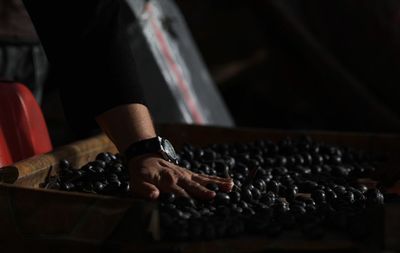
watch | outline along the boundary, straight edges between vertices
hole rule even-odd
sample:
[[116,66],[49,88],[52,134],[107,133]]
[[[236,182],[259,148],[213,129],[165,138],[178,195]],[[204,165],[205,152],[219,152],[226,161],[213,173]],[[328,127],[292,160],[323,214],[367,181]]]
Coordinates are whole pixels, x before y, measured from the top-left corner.
[[178,157],[175,151],[173,145],[166,139],[158,136],[153,138],[143,140],[133,143],[127,148],[123,154],[124,157],[127,162],[131,159],[138,156],[147,154],[156,153],[160,153],[166,161],[172,162],[176,164],[178,161]]

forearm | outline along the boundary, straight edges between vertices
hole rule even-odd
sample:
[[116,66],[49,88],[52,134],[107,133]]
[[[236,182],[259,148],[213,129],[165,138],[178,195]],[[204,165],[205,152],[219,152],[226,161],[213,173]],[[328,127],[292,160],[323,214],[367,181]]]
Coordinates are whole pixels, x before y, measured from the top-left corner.
[[151,116],[147,107],[141,104],[130,104],[119,106],[107,111],[96,117],[96,120],[99,125],[117,147],[120,152],[125,151],[128,146],[133,143],[141,140],[151,138],[156,136],[156,134],[151,117]]

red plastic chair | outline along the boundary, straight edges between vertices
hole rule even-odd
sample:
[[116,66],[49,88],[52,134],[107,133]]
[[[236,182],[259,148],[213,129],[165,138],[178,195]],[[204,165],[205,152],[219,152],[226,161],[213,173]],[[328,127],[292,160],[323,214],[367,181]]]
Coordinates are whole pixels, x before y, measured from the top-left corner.
[[52,147],[47,127],[41,110],[38,104],[29,89],[23,85],[18,83],[4,82],[0,82],[0,167],[4,166],[29,157],[51,151]]

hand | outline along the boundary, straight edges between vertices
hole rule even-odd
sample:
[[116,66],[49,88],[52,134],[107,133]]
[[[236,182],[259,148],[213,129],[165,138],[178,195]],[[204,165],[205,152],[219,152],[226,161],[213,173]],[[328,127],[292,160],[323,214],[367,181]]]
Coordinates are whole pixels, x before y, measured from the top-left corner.
[[214,197],[216,193],[206,188],[205,186],[210,183],[214,183],[218,185],[220,189],[227,192],[232,190],[233,185],[233,181],[230,179],[198,174],[169,162],[165,161],[160,155],[156,154],[139,156],[131,160],[128,165],[130,172],[131,184],[131,188],[135,196],[153,199],[157,199],[161,192],[172,192],[179,196],[189,197],[190,196],[203,199],[210,199]]

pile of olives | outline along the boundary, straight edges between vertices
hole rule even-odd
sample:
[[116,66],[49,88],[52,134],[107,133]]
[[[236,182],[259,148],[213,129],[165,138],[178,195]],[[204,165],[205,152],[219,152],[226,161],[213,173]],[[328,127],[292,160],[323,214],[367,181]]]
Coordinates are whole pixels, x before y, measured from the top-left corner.
[[79,169],[72,167],[68,160],[61,160],[59,163],[59,168],[60,170],[58,176],[52,176],[48,177],[41,187],[49,189],[54,189],[68,191],[103,194],[108,195],[126,197],[131,195],[130,188],[128,171],[121,158],[117,155],[106,152],[97,155],[95,160],[86,164]]
[[233,178],[235,185],[232,192],[226,193],[219,190],[217,185],[211,184],[206,187],[217,192],[216,197],[210,201],[182,198],[170,193],[163,193],[160,198],[160,214],[163,237],[169,240],[202,240],[223,238],[249,234],[276,236],[285,230],[299,230],[308,238],[313,239],[322,238],[327,230],[349,233],[354,237],[361,238],[367,233],[365,221],[366,208],[379,206],[384,203],[383,194],[377,189],[370,189],[357,182],[357,178],[368,178],[380,162],[376,156],[359,151],[314,141],[309,136],[297,139],[287,138],[276,143],[266,140],[258,140],[250,143],[230,144],[214,144],[203,148],[185,145],[179,155],[179,165],[197,173]]
[[[364,185],[358,183],[357,178],[367,178],[373,173],[379,162],[376,156],[348,148],[317,142],[308,137],[296,139],[286,138],[276,143],[266,140],[259,140],[247,143],[227,144],[215,144],[204,147],[185,145],[178,154],[180,166],[197,173],[233,178],[234,189],[228,193],[219,190],[218,185],[210,184],[206,187],[216,192],[216,196],[211,200],[201,200],[176,196],[172,193],[161,193],[159,200],[159,205],[162,237],[167,240],[207,240],[230,237],[246,234],[257,234],[276,236],[286,230],[299,230],[308,238],[315,239],[322,238],[326,230],[335,230],[348,233],[357,238],[364,236],[366,231],[364,220],[366,208],[381,206],[384,202],[383,194],[377,188],[369,189]],[[130,196],[128,171],[119,157],[110,153],[100,153],[95,160],[78,169],[71,168],[67,160],[60,161],[60,172],[58,177],[49,177],[42,186],[46,188],[121,196]]]

